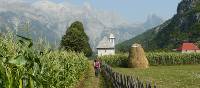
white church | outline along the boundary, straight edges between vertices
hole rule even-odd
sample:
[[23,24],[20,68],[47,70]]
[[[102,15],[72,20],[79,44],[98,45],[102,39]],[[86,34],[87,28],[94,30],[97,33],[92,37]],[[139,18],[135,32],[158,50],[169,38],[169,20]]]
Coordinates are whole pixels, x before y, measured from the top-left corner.
[[99,43],[97,47],[97,52],[98,56],[110,55],[114,55],[115,53],[115,38],[113,34],[109,34],[111,35],[108,37],[105,36]]

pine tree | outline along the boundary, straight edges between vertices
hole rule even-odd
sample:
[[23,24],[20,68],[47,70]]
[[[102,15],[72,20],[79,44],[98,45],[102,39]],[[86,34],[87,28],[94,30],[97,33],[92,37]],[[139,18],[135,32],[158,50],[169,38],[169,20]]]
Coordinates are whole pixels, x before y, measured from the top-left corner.
[[62,37],[61,44],[61,48],[64,48],[65,50],[69,50],[77,52],[82,52],[87,56],[91,56],[92,52],[92,50],[91,49],[88,40],[89,42],[89,39],[85,32],[84,33],[84,28],[82,23],[78,21],[77,21],[73,23],[72,23],[70,27],[67,29],[66,34]]

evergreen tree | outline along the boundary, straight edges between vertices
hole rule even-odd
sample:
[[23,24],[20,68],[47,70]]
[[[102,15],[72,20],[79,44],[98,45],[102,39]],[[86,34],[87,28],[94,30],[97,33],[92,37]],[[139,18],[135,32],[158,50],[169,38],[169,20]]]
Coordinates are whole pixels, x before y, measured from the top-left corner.
[[70,27],[67,29],[66,34],[62,37],[61,44],[61,48],[65,48],[64,49],[73,51],[78,52],[82,52],[87,56],[91,56],[92,52],[92,50],[91,49],[88,40],[89,42],[89,39],[85,32],[84,31],[83,24],[81,22],[77,21],[73,23],[72,23]]

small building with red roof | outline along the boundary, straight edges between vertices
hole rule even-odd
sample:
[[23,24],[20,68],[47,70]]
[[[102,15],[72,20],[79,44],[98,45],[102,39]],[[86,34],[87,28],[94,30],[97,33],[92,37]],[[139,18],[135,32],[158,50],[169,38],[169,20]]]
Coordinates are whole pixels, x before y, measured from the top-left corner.
[[182,43],[182,45],[178,48],[175,50],[180,51],[183,53],[193,53],[200,52],[200,50],[197,45],[196,45],[193,43]]

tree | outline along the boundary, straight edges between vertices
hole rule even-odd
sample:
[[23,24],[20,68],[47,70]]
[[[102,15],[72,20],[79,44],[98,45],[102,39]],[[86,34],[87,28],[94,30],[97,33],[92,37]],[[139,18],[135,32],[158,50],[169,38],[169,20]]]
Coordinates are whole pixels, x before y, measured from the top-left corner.
[[82,52],[87,56],[91,56],[92,52],[92,48],[91,50],[88,40],[89,42],[89,39],[85,32],[84,31],[83,24],[81,22],[77,21],[73,23],[72,23],[70,27],[67,29],[66,34],[62,37],[61,44],[61,48],[64,48],[65,50],[69,50],[77,52]]

